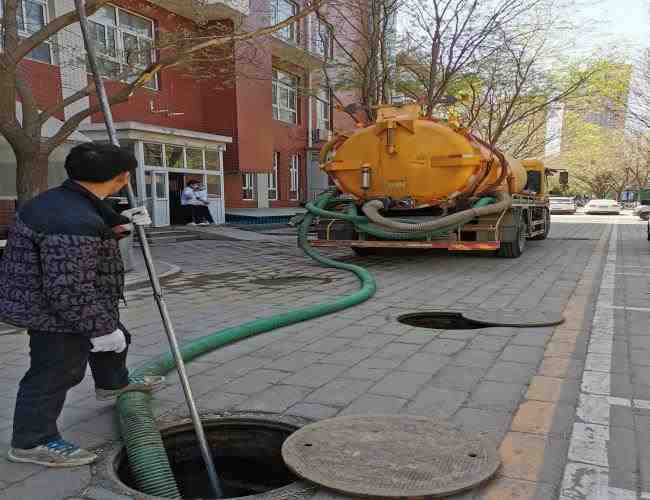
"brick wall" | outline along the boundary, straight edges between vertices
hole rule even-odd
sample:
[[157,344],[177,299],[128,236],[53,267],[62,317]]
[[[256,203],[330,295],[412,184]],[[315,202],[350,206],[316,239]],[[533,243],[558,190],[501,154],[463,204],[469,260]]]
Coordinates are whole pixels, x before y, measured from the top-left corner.
[[0,200],[0,239],[6,239],[6,231],[8,226],[13,219],[14,214],[15,210],[15,201],[11,200]]

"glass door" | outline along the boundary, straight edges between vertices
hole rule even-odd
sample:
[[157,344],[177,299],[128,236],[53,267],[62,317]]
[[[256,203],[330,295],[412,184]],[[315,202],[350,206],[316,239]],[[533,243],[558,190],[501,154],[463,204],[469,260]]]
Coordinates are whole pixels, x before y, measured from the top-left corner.
[[169,195],[168,186],[168,172],[151,172],[152,190],[152,217],[153,225],[157,227],[166,226],[170,225]]

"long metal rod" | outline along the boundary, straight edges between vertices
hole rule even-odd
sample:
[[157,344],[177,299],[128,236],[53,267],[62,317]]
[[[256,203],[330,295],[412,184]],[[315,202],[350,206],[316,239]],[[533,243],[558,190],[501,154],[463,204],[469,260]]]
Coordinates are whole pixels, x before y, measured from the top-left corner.
[[[223,498],[223,492],[201,421],[193,396],[178,343],[166,304],[163,298],[160,283],[154,267],[153,261],[145,231],[143,226],[134,225],[138,233],[145,262],[153,290],[154,297],[161,315],[163,324],[175,361],[181,384],[194,426],[201,453],[206,466],[210,483],[216,498]],[[114,146],[119,146],[119,144],[110,106],[104,85],[98,69],[94,48],[90,40],[84,0],[75,0],[76,7],[79,15],[81,28],[89,64],[95,83],[100,104],[110,141]],[[132,186],[128,182],[127,193],[129,204],[133,207],[137,206]]]

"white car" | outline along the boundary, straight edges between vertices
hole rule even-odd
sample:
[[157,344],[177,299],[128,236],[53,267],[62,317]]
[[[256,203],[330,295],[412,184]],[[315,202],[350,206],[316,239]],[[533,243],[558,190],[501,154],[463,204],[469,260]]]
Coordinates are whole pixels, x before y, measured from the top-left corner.
[[576,206],[574,198],[570,197],[549,197],[549,206],[551,214],[574,214],[576,211]]
[[584,210],[584,214],[620,214],[621,208],[619,204],[616,200],[602,199],[598,199],[589,201]]
[[650,206],[648,205],[639,205],[634,208],[634,214],[643,220],[647,220],[646,221],[650,219]]

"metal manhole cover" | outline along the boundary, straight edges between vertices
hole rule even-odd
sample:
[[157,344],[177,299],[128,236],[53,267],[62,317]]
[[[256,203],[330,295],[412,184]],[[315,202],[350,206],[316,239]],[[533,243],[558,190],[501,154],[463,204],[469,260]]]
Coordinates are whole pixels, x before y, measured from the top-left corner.
[[283,444],[282,454],[286,464],[296,474],[319,485],[347,494],[368,497],[387,497],[398,498],[428,496],[441,497],[467,490],[485,481],[496,472],[501,462],[495,445],[483,437],[462,432],[447,422],[430,418],[404,415],[400,416],[353,416],[328,419],[303,427],[288,438]]
[[482,323],[488,325],[508,327],[541,327],[558,325],[564,322],[563,316],[559,313],[534,311],[520,312],[516,313],[503,311],[484,311],[474,310],[463,314],[466,319]]

